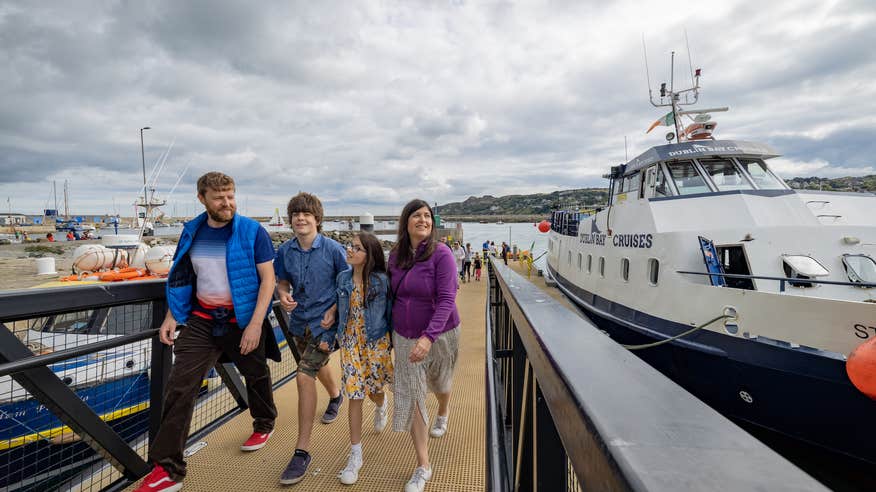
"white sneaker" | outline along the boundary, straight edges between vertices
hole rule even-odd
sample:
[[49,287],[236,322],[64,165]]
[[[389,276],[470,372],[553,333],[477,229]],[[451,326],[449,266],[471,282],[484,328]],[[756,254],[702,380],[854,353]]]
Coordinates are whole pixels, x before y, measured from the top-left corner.
[[374,423],[374,429],[376,433],[381,433],[385,429],[388,420],[387,415],[387,405],[384,400],[384,405],[375,407],[373,425]]
[[405,492],[423,492],[427,481],[432,478],[432,468],[427,469],[423,467],[417,467],[414,471],[410,479],[405,486]]
[[351,485],[356,483],[358,479],[359,471],[363,464],[363,459],[361,454],[351,452],[349,456],[347,466],[337,475],[341,483],[347,485]]
[[448,426],[448,416],[440,416],[439,414],[436,418],[429,432],[431,437],[436,438],[441,438],[446,434]]

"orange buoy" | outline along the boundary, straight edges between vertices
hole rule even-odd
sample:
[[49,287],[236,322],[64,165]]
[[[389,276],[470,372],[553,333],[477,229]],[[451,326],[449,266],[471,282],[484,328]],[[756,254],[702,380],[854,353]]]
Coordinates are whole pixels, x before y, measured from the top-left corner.
[[116,281],[127,280],[143,276],[146,274],[145,270],[129,267],[115,271],[111,271],[100,274],[99,279],[102,281]]
[[870,398],[876,400],[876,337],[856,347],[849,356],[846,363],[846,371],[849,378],[856,388],[861,392]]
[[550,229],[551,225],[549,221],[547,220],[543,220],[537,226],[539,231],[543,233],[547,233]]

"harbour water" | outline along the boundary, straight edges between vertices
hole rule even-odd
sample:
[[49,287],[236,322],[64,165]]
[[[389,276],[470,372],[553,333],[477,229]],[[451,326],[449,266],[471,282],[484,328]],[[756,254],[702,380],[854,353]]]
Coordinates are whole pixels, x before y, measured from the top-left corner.
[[[498,248],[503,241],[516,246],[521,250],[528,250],[532,249],[536,257],[546,251],[548,234],[539,232],[533,223],[509,223],[501,224],[491,223],[463,222],[464,241],[471,244],[473,251],[480,251],[483,241],[494,241]],[[155,236],[179,236],[182,227],[155,227]],[[348,230],[349,226],[347,222],[328,221],[323,223],[323,229],[327,231],[340,230]],[[382,231],[397,229],[397,222],[375,221],[375,230]],[[263,225],[268,232],[285,232],[290,230],[288,226],[273,226]],[[381,234],[379,239],[390,240],[395,240],[395,234]],[[119,228],[119,234],[129,234],[137,232],[128,228]],[[101,230],[99,234],[112,234],[113,230],[110,228]],[[454,227],[455,223],[445,222],[444,227]],[[542,264],[545,259],[541,258],[536,264]],[[354,223],[353,228],[358,230],[358,224]]]

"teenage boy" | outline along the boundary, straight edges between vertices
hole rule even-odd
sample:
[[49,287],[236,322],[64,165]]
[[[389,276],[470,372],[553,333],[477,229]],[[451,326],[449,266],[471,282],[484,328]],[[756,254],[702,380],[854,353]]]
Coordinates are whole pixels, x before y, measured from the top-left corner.
[[[245,451],[254,451],[264,446],[272,434],[277,413],[273,398],[271,378],[266,358],[280,361],[280,353],[272,329],[261,329],[274,293],[273,247],[269,235],[259,223],[236,213],[235,186],[232,178],[219,172],[209,172],[197,180],[198,198],[207,211],[184,225],[166,284],[166,295],[169,309],[159,331],[160,342],[173,346],[175,358],[167,385],[163,409],[161,425],[149,450],[149,461],[156,464],[136,492],[173,492],[181,489],[186,470],[183,453],[191,423],[195,400],[205,374],[224,356],[233,361],[245,379],[250,412],[254,420],[252,436],[240,447]],[[173,336],[178,327],[182,328],[178,336]]]
[[316,407],[316,378],[320,381],[331,397],[321,421],[326,424],[336,421],[343,398],[337,380],[327,363],[335,347],[336,319],[336,278],[339,273],[348,269],[345,249],[337,242],[322,235],[323,206],[317,197],[308,193],[299,193],[289,201],[287,208],[288,219],[295,237],[282,244],[278,250],[274,265],[278,280],[277,289],[281,304],[290,314],[289,326],[301,357],[296,378],[298,393],[298,438],[293,456],[281,476],[280,483],[284,485],[295,484],[302,480],[311,461],[309,447]]

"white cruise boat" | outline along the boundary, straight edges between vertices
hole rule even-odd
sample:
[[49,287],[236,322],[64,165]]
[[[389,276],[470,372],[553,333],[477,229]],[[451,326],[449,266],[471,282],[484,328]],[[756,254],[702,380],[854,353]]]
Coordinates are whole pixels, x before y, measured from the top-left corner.
[[697,115],[696,120],[672,143],[653,147],[625,164],[611,168],[609,206],[594,213],[563,211],[553,212],[547,266],[558,285],[607,335],[627,346],[657,344],[650,347],[630,347],[646,361],[725,415],[871,463],[876,463],[876,426],[866,425],[876,414],[876,403],[855,386],[847,373],[846,360],[858,346],[876,337],[876,195],[868,193],[835,193],[792,189],[771,171],[766,161],[779,154],[765,144],[712,138],[713,123],[703,111],[680,111],[679,93],[668,91],[674,116]]

